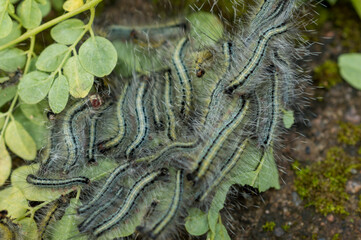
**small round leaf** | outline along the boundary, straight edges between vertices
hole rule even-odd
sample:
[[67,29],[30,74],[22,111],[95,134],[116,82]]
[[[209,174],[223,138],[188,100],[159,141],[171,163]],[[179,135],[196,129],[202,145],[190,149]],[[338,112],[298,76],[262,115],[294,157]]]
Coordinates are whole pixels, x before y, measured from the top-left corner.
[[42,71],[49,72],[55,71],[59,66],[66,56],[68,52],[68,47],[64,45],[60,44],[51,44],[46,48],[42,51],[36,63],[37,70],[38,69]]
[[25,52],[23,50],[16,48],[12,48],[8,49],[5,49],[1,51],[0,52],[0,69],[5,71],[8,72],[13,72],[17,70],[19,68],[23,68],[25,64],[26,60]]
[[290,128],[291,128],[294,123],[294,114],[292,110],[286,110],[282,113],[284,113],[283,117],[283,121],[285,128],[289,129]]
[[25,197],[18,187],[12,186],[4,189],[5,190],[0,191],[0,209],[3,210],[7,210],[8,212],[8,216],[12,218],[17,218],[22,216],[24,215],[28,208],[28,203]]
[[17,90],[17,86],[10,86],[3,89],[0,89],[0,107],[1,107],[7,102],[11,100],[15,95]]
[[53,81],[53,77],[52,76],[42,72],[36,71],[32,72],[24,75],[19,84],[18,88],[21,99],[26,103],[31,104],[35,104],[39,102],[46,97],[50,89],[51,85]]
[[49,97],[48,95],[49,100],[49,104],[53,112],[57,114],[61,112],[65,107],[68,101],[69,91],[69,86],[68,81],[65,76],[61,75],[55,79],[53,84],[49,92]]
[[207,214],[201,211],[200,209],[196,208],[192,208],[188,210],[188,215],[186,219],[185,227],[188,232],[192,235],[196,236],[200,236],[206,233],[209,229],[207,217]]
[[69,12],[77,9],[84,5],[84,4],[83,0],[68,0],[63,4],[63,8],[65,11],[69,11]]
[[361,60],[361,54],[355,53],[350,53],[348,54],[343,54],[338,58],[338,62],[340,69],[341,76],[353,87],[359,90],[361,90],[361,77],[360,79],[361,73],[361,64],[360,66]]
[[79,50],[79,58],[80,62],[86,71],[98,77],[102,77],[111,73],[115,66],[117,61],[117,52],[112,43],[108,40],[102,37],[95,36],[90,38],[82,44]]
[[23,26],[27,29],[32,29],[40,25],[42,18],[42,13],[39,7],[37,2],[34,0],[23,0],[18,6],[17,11],[18,15],[20,18]]
[[13,21],[11,32],[6,37],[0,38],[0,46],[10,42],[15,39],[19,37],[21,34],[21,27],[18,23],[14,22]]
[[1,11],[0,12],[0,38],[3,38],[9,35],[12,29],[13,22],[12,21],[7,11],[5,10]]
[[64,67],[64,75],[67,77],[69,84],[70,89],[69,90],[71,95],[76,98],[84,98],[89,92],[93,84],[94,80],[94,76],[86,71],[79,62],[78,58],[76,57],[72,57],[67,60],[67,61]]
[[2,186],[8,178],[10,176],[11,168],[12,165],[11,158],[5,146],[4,139],[2,138],[0,138],[0,186]]
[[60,23],[51,29],[51,36],[55,41],[59,43],[68,45],[73,44],[82,33],[84,30],[84,24],[81,20],[77,19],[69,19],[65,21]]
[[38,5],[43,17],[47,16],[49,13],[51,9],[51,5],[50,0],[46,0],[43,2],[38,4]]
[[25,129],[19,122],[15,121],[11,121],[7,127],[6,129],[5,136],[6,145],[8,146],[11,151],[17,155],[25,160],[34,160],[36,156],[36,145],[34,141],[27,131]]

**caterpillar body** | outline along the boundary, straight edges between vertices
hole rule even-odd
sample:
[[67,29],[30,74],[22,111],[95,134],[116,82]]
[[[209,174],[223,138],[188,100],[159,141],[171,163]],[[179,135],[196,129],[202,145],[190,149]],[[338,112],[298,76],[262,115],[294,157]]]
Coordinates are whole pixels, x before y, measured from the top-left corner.
[[[36,174],[28,175],[28,183],[40,188],[59,188],[76,187],[81,188],[80,199],[81,203],[77,210],[79,234],[94,238],[109,239],[139,234],[145,238],[156,239],[169,239],[171,230],[185,219],[182,210],[196,206],[208,209],[213,197],[230,177],[258,173],[273,150],[279,146],[278,136],[282,130],[282,108],[289,108],[297,93],[297,86],[305,84],[306,78],[297,72],[293,63],[299,52],[307,52],[305,46],[298,46],[297,23],[300,6],[299,1],[267,0],[250,16],[244,28],[232,27],[217,38],[203,29],[196,29],[198,25],[190,21],[158,27],[111,27],[111,35],[114,40],[118,36],[124,40],[143,40],[134,51],[152,52],[156,56],[149,61],[155,66],[153,70],[142,68],[141,64],[130,65],[133,74],[127,77],[112,73],[111,94],[96,93],[103,96],[100,107],[89,104],[91,97],[71,103],[65,112],[56,116],[51,143],[51,153]],[[91,164],[96,167],[104,162],[112,162],[113,170],[100,174],[102,179],[82,176],[83,171]],[[257,174],[246,183],[256,188]],[[212,39],[211,43],[199,40],[197,36]],[[153,40],[145,46],[147,36]],[[200,60],[199,53],[207,53]]]

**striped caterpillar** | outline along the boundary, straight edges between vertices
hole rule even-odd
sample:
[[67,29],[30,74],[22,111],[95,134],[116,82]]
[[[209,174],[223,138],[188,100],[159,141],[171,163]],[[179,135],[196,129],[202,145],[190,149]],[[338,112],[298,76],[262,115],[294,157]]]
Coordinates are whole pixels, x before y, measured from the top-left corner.
[[[273,150],[279,146],[278,138],[282,131],[282,110],[293,106],[298,85],[303,85],[306,78],[294,68],[293,64],[300,52],[307,51],[305,46],[296,46],[300,4],[297,0],[268,0],[258,2],[258,11],[249,15],[246,26],[223,31],[219,38],[196,27],[200,24],[191,21],[159,27],[111,28],[112,37],[132,38],[137,40],[133,50],[155,55],[150,60],[156,67],[150,70],[123,60],[132,71],[131,76],[112,74],[111,94],[100,91],[82,100],[73,102],[65,112],[58,115],[52,128],[51,155],[42,163],[38,173],[27,177],[28,183],[40,188],[55,188],[82,185],[79,197],[81,203],[77,208],[77,230],[73,236],[83,235],[96,238],[107,239],[138,235],[146,239],[169,239],[172,230],[187,217],[183,210],[192,207],[199,207],[207,211],[211,208],[212,199],[228,180],[239,178],[233,182],[252,186],[262,191],[278,185],[263,185],[260,174],[267,161],[273,161]],[[109,160],[116,165],[104,178],[93,180],[81,175],[83,170]],[[207,42],[201,40],[205,36],[213,41]],[[152,39],[147,46],[147,38]]]

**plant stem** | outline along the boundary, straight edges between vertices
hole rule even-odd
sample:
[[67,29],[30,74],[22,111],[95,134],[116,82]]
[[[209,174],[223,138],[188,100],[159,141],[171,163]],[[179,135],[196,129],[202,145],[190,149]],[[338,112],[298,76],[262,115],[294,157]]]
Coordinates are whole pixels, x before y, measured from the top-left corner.
[[94,0],[88,2],[81,7],[75,10],[63,15],[33,29],[26,32],[18,38],[4,45],[0,46],[0,51],[8,47],[21,42],[43,31],[48,28],[53,26],[60,22],[76,15],[80,13],[95,7],[98,4],[104,0]]

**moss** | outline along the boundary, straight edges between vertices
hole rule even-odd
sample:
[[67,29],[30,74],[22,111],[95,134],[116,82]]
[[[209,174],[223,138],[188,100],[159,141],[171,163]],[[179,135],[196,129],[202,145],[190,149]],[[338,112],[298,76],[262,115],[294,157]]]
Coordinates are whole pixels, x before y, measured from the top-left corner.
[[338,67],[337,63],[331,60],[326,60],[323,64],[314,68],[314,78],[316,82],[317,85],[320,86],[324,87],[327,89],[329,89],[342,81],[340,74],[339,75]]
[[291,226],[289,224],[285,224],[280,227],[286,232],[288,232],[288,230],[289,230]]
[[361,147],[359,148],[357,153],[360,155],[361,155]]
[[334,235],[333,234],[332,240],[340,240],[341,238],[339,233],[338,233]]
[[355,145],[359,142],[361,141],[361,124],[359,125],[352,124],[350,123],[341,122],[339,123],[340,127],[340,130],[338,134],[338,142],[340,143],[344,143],[348,145]]
[[274,229],[276,225],[277,224],[273,221],[268,222],[268,220],[262,227],[263,230],[267,232],[272,232]]
[[299,163],[295,162],[292,169],[296,170],[296,175],[295,184],[296,190],[301,197],[306,200],[308,206],[315,206],[316,211],[326,216],[327,214],[332,213],[347,215],[349,215],[345,208],[345,204],[349,198],[349,196],[345,191],[345,186],[348,179],[351,175],[350,170],[353,168],[359,168],[361,159],[359,158],[352,157],[346,154],[342,148],[334,147],[328,150],[326,157],[323,161],[313,163],[309,166],[300,169]]

